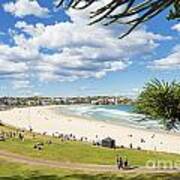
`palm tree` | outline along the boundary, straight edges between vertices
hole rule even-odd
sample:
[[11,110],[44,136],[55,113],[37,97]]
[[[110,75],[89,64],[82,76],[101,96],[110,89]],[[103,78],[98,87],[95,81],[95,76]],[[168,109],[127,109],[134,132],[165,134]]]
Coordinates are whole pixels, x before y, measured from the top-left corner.
[[180,83],[175,82],[169,83],[164,81],[160,81],[156,79],[147,83],[143,90],[139,96],[136,104],[136,108],[138,112],[147,114],[148,115],[155,118],[161,118],[165,121],[164,122],[169,129],[175,127],[175,123],[180,121]]
[[[137,26],[151,19],[156,16],[160,13],[168,8],[171,8],[169,14],[167,18],[168,20],[172,19],[176,19],[179,20],[180,18],[180,1],[178,0],[125,0],[111,0],[110,2],[105,4],[101,7],[92,11],[90,17],[92,20],[90,23],[90,25],[100,22],[103,22],[104,25],[109,25],[114,23],[130,25],[130,27],[128,31],[124,34],[119,37],[122,38],[126,36],[132,32]],[[58,7],[62,6],[67,9],[67,8],[80,9],[78,10],[85,9],[98,2],[98,0],[60,0],[59,4],[56,6]]]

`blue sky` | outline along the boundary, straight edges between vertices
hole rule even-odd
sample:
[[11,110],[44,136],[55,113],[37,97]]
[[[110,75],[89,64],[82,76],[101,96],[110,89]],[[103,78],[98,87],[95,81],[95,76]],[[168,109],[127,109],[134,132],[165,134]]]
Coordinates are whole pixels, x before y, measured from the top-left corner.
[[[1,22],[0,31],[0,95],[17,96],[38,95],[47,96],[70,96],[103,95],[123,95],[133,97],[141,90],[145,82],[153,78],[157,78],[171,81],[175,79],[179,81],[180,77],[180,23],[177,21],[168,21],[164,18],[168,12],[164,12],[159,16],[139,28],[130,35],[122,40],[117,39],[118,35],[122,32],[122,27],[119,25],[104,27],[100,24],[92,26],[86,26],[89,21],[88,16],[88,10],[84,11],[75,11],[71,10],[67,12],[55,8],[55,1],[40,0],[36,2],[35,1],[21,0],[17,1],[9,0],[1,0],[0,11],[0,18]],[[99,4],[94,5],[99,6]]]

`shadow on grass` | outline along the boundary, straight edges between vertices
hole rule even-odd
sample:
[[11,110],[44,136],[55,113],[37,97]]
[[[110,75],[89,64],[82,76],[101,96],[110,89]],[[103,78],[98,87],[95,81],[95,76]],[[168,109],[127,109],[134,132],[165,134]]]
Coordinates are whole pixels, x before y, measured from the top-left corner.
[[56,175],[34,175],[36,174],[25,176],[12,176],[0,177],[0,180],[179,180],[180,178],[180,173],[171,174],[165,173],[159,173],[157,174],[132,174],[126,175],[120,174],[120,175],[102,174],[98,174],[94,175],[88,174],[72,174],[60,176]]

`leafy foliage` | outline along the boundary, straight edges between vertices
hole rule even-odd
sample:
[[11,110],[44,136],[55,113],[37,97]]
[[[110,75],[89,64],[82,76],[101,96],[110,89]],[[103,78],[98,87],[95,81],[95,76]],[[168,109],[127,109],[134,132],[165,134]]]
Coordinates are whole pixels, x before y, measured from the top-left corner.
[[175,82],[169,83],[164,81],[160,81],[156,79],[149,82],[148,82],[139,96],[136,104],[136,108],[138,112],[146,114],[156,118],[163,118],[163,119],[169,129],[175,126],[175,122],[179,121],[180,123],[180,83]]
[[[168,19],[180,19],[180,1],[178,0],[124,0],[110,0],[110,1],[106,3],[100,7],[92,11],[90,17],[92,20],[90,23],[90,25],[100,22],[103,22],[104,25],[109,25],[114,23],[130,25],[130,27],[128,31],[124,34],[119,37],[122,38],[128,35],[129,34],[140,24],[151,19],[156,16],[163,11],[168,8],[171,8],[169,14]],[[96,0],[60,0],[59,5],[58,3],[57,7],[61,7],[62,6],[66,9],[71,8],[80,10],[85,9],[96,3],[100,1]]]
[[171,19],[180,19],[180,1],[178,0],[176,0],[175,4],[174,2],[174,7],[170,10],[169,14],[170,15],[166,18],[170,20]]

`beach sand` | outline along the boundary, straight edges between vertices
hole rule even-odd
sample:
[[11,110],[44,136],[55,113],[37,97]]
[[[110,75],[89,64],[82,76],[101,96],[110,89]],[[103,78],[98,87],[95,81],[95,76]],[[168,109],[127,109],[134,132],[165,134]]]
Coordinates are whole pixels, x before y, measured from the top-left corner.
[[[42,133],[46,132],[51,135],[56,132],[66,134],[72,133],[74,135],[79,139],[83,136],[88,138],[88,141],[92,142],[93,140],[97,141],[102,139],[108,137],[108,136],[116,140],[116,145],[121,146],[129,147],[130,143],[132,143],[133,148],[141,147],[141,149],[146,150],[152,150],[165,152],[176,153],[180,154],[180,135],[170,133],[166,132],[155,132],[148,130],[134,128],[125,126],[117,125],[112,124],[100,121],[88,120],[84,118],[78,117],[69,116],[62,114],[57,113],[53,110],[53,106],[45,106],[43,107],[14,108],[10,110],[4,111],[0,111],[0,119],[3,123],[19,128],[30,129],[31,126],[34,132]],[[146,142],[142,142],[142,138],[144,141]]]

